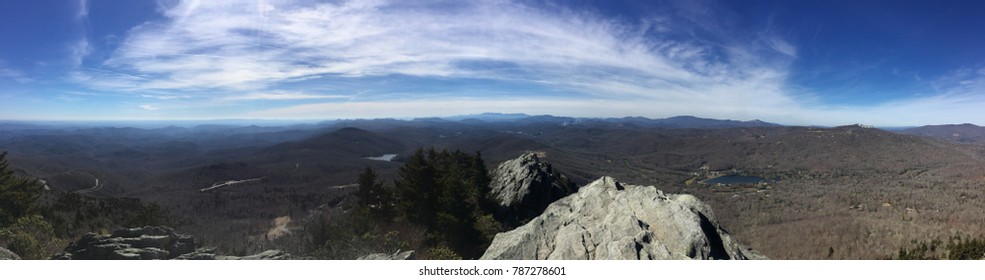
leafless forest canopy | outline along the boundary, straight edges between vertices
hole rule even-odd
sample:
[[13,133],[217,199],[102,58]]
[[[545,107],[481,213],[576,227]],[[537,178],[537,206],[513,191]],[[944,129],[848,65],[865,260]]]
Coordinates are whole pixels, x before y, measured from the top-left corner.
[[[525,152],[536,152],[579,186],[606,175],[637,185],[652,185],[668,193],[690,193],[711,205],[722,225],[736,238],[773,259],[875,259],[896,257],[899,250],[936,239],[982,236],[985,226],[985,148],[977,135],[985,130],[975,126],[935,126],[893,131],[860,126],[826,128],[781,126],[764,123],[712,122],[708,124],[641,123],[632,119],[584,121],[544,116],[505,121],[420,119],[411,121],[389,120],[365,120],[272,127],[246,126],[212,126],[139,128],[5,124],[0,127],[0,150],[8,152],[9,169],[18,177],[39,179],[45,189],[35,207],[52,227],[50,251],[86,233],[145,223],[167,224],[229,254],[245,254],[278,248],[300,255],[315,255],[327,236],[314,236],[316,227],[343,220],[347,209],[353,207],[360,172],[371,167],[384,189],[393,189],[400,178],[398,171],[420,147],[474,154],[478,152],[488,169]],[[417,223],[374,223],[375,235],[363,238],[372,250],[419,249],[430,231]],[[710,185],[702,180],[731,174],[767,177],[766,183]],[[392,162],[367,158],[397,153]],[[435,257],[447,256],[437,249]]]

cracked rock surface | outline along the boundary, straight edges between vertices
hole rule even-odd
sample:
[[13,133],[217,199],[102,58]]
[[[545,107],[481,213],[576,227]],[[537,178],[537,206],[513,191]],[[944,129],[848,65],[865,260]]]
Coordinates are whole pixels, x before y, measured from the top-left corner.
[[570,260],[589,259],[761,259],[766,258],[742,246],[720,227],[709,206],[691,195],[668,195],[651,186],[639,186],[622,184],[610,177],[602,177],[570,195],[550,204],[542,214],[516,229],[498,234],[481,259],[553,259]]
[[500,208],[497,214],[497,218],[502,221],[506,221],[512,227],[539,215],[548,205],[557,200],[576,192],[578,188],[567,178],[555,170],[550,163],[542,160],[534,153],[526,153],[517,158],[505,161],[492,171],[492,180],[490,184],[491,194],[498,202]]
[[62,260],[160,260],[173,259],[196,260],[275,260],[298,259],[290,254],[281,251],[271,250],[248,256],[225,256],[215,254],[214,248],[199,248],[192,236],[176,233],[170,227],[160,226],[147,226],[143,227],[119,229],[108,235],[100,235],[93,233],[88,233],[78,240],[72,243],[61,253],[51,258]]

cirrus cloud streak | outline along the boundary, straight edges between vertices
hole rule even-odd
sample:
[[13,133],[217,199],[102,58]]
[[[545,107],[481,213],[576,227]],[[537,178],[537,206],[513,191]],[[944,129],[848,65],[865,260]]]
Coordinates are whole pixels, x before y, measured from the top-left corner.
[[[639,20],[607,18],[595,13],[529,2],[497,1],[256,1],[186,1],[159,7],[166,20],[145,23],[130,30],[118,48],[94,70],[75,74],[77,82],[102,90],[136,92],[164,101],[190,96],[212,102],[255,102],[289,100],[307,104],[273,105],[266,103],[243,115],[226,117],[297,118],[403,117],[464,114],[490,111],[581,116],[649,116],[695,115],[737,119],[759,119],[790,124],[841,124],[858,122],[885,125],[898,125],[956,121],[985,100],[973,93],[981,89],[942,79],[940,93],[868,106],[826,106],[812,91],[789,86],[790,65],[798,59],[798,46],[768,31],[748,38],[736,35],[749,30],[733,30],[693,5],[667,5],[667,11]],[[509,87],[477,88],[459,87],[460,91],[420,89],[416,81],[453,83],[461,80],[508,81]],[[394,93],[402,86],[419,88],[405,93],[396,92],[400,100],[389,100],[371,85],[345,86],[344,79],[362,81],[366,78],[407,77],[400,83],[387,85],[387,92]],[[471,92],[489,92],[484,96],[463,98]],[[330,87],[331,93],[308,89]],[[985,124],[985,119],[965,119]]]

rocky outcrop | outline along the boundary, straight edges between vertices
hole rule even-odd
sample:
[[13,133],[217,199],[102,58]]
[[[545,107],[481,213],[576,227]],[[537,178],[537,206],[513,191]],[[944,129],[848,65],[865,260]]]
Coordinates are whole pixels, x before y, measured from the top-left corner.
[[216,254],[215,248],[210,247],[208,248],[202,248],[190,253],[184,254],[173,259],[178,260],[297,260],[306,259],[278,250],[268,250],[257,254],[244,256],[229,256]]
[[653,187],[621,184],[611,177],[602,177],[571,195],[552,203],[542,214],[520,227],[497,235],[481,259],[716,259],[755,259],[763,257],[745,248],[720,227],[709,206],[690,195],[667,195]]
[[500,210],[495,217],[500,220],[515,226],[538,215],[553,202],[577,191],[577,187],[567,178],[555,170],[550,163],[542,161],[535,153],[526,153],[518,158],[502,162],[492,173],[492,181],[490,185],[491,193],[499,204]]
[[408,260],[416,258],[415,251],[412,250],[408,251],[398,251],[392,254],[388,254],[382,253],[372,254],[364,256],[357,258],[357,260]]
[[3,247],[0,247],[0,260],[20,260],[20,257],[15,253]]
[[304,258],[298,257],[288,253],[278,250],[268,250],[257,254],[244,256],[240,257],[234,256],[217,256],[216,260],[217,259],[222,260],[299,260]]
[[77,241],[71,243],[64,252],[57,255],[51,259],[68,260],[158,260],[173,259],[196,260],[230,260],[235,259],[254,260],[277,259],[297,259],[290,254],[275,250],[266,251],[259,254],[241,257],[216,255],[214,248],[198,248],[192,236],[175,233],[172,228],[160,226],[146,226],[139,228],[126,228],[117,230],[108,235],[98,235],[94,233],[88,233]]
[[77,241],[70,244],[63,253],[56,255],[54,259],[108,260],[135,260],[158,259],[171,259],[196,250],[196,245],[191,236],[177,234],[171,228],[146,226],[141,228],[128,228],[116,230],[111,235],[98,235],[94,233],[88,233]]

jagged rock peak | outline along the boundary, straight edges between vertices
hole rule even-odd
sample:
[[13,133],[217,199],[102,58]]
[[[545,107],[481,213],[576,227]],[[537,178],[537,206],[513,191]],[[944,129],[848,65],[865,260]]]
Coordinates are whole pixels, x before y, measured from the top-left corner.
[[87,233],[77,241],[71,243],[63,252],[56,255],[51,259],[68,260],[154,260],[177,259],[211,260],[220,259],[249,259],[253,260],[266,259],[294,259],[292,255],[279,251],[273,250],[254,255],[241,257],[216,255],[213,248],[205,248],[199,249],[192,236],[176,233],[172,228],[163,226],[146,226],[144,227],[119,229],[108,235],[100,235],[93,233]]
[[764,257],[742,246],[720,227],[709,206],[691,195],[666,194],[651,186],[639,186],[623,184],[610,177],[603,177],[582,188],[576,193],[552,203],[543,213],[524,225],[510,231],[498,234],[481,259],[759,259]]
[[20,257],[15,253],[3,247],[0,247],[0,260],[20,260]]
[[540,214],[549,204],[557,200],[577,191],[577,187],[566,177],[555,170],[550,163],[543,161],[534,153],[528,152],[515,159],[504,161],[492,172],[492,180],[490,187],[492,196],[497,200],[501,209],[499,216],[517,220],[525,220]]

